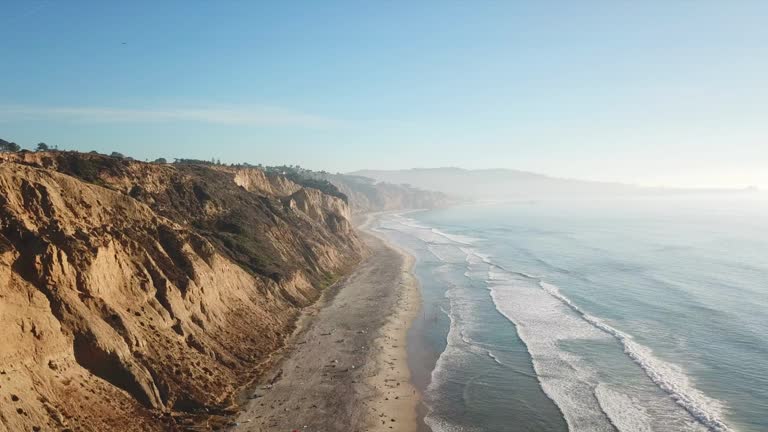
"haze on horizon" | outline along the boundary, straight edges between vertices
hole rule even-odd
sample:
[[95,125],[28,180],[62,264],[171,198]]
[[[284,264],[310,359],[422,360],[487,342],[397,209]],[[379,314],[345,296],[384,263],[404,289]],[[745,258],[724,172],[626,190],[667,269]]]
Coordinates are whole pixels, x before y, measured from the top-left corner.
[[124,153],[139,159],[182,157],[274,165],[296,164],[319,170],[347,172],[362,169],[404,169],[416,167],[510,168],[567,178],[674,187],[768,187],[768,26],[768,3],[756,1],[730,2],[560,2],[544,4],[431,2],[298,2],[290,4],[202,3],[191,9],[186,2],[18,2],[6,4],[0,24],[0,53],[4,66],[0,89],[0,137],[30,148],[42,141],[63,149]]

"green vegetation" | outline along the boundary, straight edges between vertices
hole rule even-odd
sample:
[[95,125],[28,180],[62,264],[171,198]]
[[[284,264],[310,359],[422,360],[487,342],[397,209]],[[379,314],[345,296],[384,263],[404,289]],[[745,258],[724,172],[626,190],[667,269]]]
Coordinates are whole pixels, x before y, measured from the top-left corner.
[[74,152],[57,152],[54,157],[58,166],[59,171],[81,179],[90,183],[102,184],[100,177],[100,172],[108,172],[113,175],[119,174],[126,163],[122,160],[99,156],[101,157],[94,157],[90,154],[86,154]]
[[0,139],[0,152],[17,152],[21,150],[21,147],[17,144],[13,142],[9,142],[2,139]]
[[210,161],[197,159],[175,158],[173,163],[181,165],[216,165],[216,162],[213,160]]
[[[327,194],[341,199],[347,203],[349,198],[330,182],[319,177],[317,173],[311,170],[305,169],[297,165],[265,166],[261,164],[254,165],[247,163],[241,163],[239,164],[231,164],[232,167],[245,168],[253,168],[262,170],[269,174],[277,175],[281,175],[303,187],[317,189]],[[222,165],[219,159],[212,158],[211,161],[196,159],[175,158],[173,164],[184,165],[193,165],[216,166]],[[327,174],[324,170],[319,174]]]
[[[339,198],[348,204],[348,197],[333,184],[322,177],[329,173],[323,171],[317,172],[303,168],[298,165],[264,166],[260,164],[254,165],[246,163],[230,164],[231,167],[253,168],[262,170],[269,174],[276,175],[281,175],[303,187],[317,189],[329,195]],[[64,171],[69,173],[89,182],[98,182],[98,175],[104,164],[93,159],[65,156],[63,160],[64,164]],[[175,158],[173,164],[181,165],[224,166],[219,159],[215,158],[208,160],[185,158]],[[0,139],[0,152],[17,152],[22,149],[18,144]],[[126,162],[134,159],[114,150],[108,157]],[[52,148],[44,142],[36,144],[36,151],[44,151],[57,150],[56,145]],[[159,158],[151,162],[157,164],[166,164],[169,162],[164,158]],[[91,151],[90,155],[99,155],[97,151]]]
[[348,197],[343,193],[339,191],[337,187],[327,180],[323,179],[317,177],[315,172],[311,170],[305,169],[297,165],[286,166],[269,166],[262,169],[268,173],[283,175],[290,180],[302,186],[317,189],[325,193],[339,198],[348,204]]

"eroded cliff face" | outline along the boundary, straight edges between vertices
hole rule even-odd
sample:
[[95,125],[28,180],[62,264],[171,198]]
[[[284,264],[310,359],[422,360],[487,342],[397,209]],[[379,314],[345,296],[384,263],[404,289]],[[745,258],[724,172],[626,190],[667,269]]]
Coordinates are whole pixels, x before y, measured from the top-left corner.
[[235,393],[268,366],[270,354],[280,347],[300,308],[316,300],[322,289],[356,263],[365,252],[348,221],[349,210],[342,200],[280,179],[215,167],[154,165],[72,153],[5,154],[0,160],[0,403],[0,431],[42,430],[129,431],[172,430],[195,414],[209,414],[230,408]]
[[445,194],[438,192],[423,190],[406,185],[398,185],[389,183],[377,182],[370,178],[358,176],[341,174],[315,173],[316,177],[329,181],[348,197],[352,213],[358,214],[372,212],[408,209],[427,209],[443,207],[449,205],[450,201]]
[[290,208],[297,210],[305,214],[317,222],[327,226],[334,232],[342,234],[353,231],[350,221],[351,215],[349,207],[341,199],[327,195],[318,190],[309,188],[302,188],[297,191],[288,197],[285,201]]
[[247,168],[245,169],[238,169],[235,175],[235,183],[249,191],[270,195],[283,196],[287,196],[292,194],[302,188],[300,186],[281,176],[270,174],[258,169]]

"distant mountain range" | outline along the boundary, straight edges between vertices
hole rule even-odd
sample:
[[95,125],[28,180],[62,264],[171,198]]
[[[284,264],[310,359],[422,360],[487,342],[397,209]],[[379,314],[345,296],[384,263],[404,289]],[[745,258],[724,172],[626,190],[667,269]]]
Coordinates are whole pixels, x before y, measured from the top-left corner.
[[523,171],[508,169],[492,169],[470,170],[452,167],[445,168],[419,168],[403,170],[360,170],[348,174],[367,177],[380,181],[396,184],[405,184],[421,189],[443,192],[452,197],[466,199],[504,199],[558,197],[562,198],[575,197],[603,197],[646,196],[688,194],[718,194],[756,191],[756,188],[734,189],[688,189],[678,188],[644,187],[620,183],[578,180],[561,178]]

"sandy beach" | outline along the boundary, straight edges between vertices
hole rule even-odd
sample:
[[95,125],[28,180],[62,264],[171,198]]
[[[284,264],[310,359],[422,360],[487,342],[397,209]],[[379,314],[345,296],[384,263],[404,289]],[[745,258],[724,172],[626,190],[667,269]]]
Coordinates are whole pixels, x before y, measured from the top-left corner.
[[281,430],[322,431],[416,431],[419,394],[411,383],[406,354],[406,338],[409,325],[419,312],[420,300],[417,282],[411,273],[414,259],[366,230],[367,222],[360,225],[361,233],[372,254],[362,262],[356,270],[329,289],[317,303],[305,311],[277,366],[248,397],[247,402],[229,430],[255,432]]

